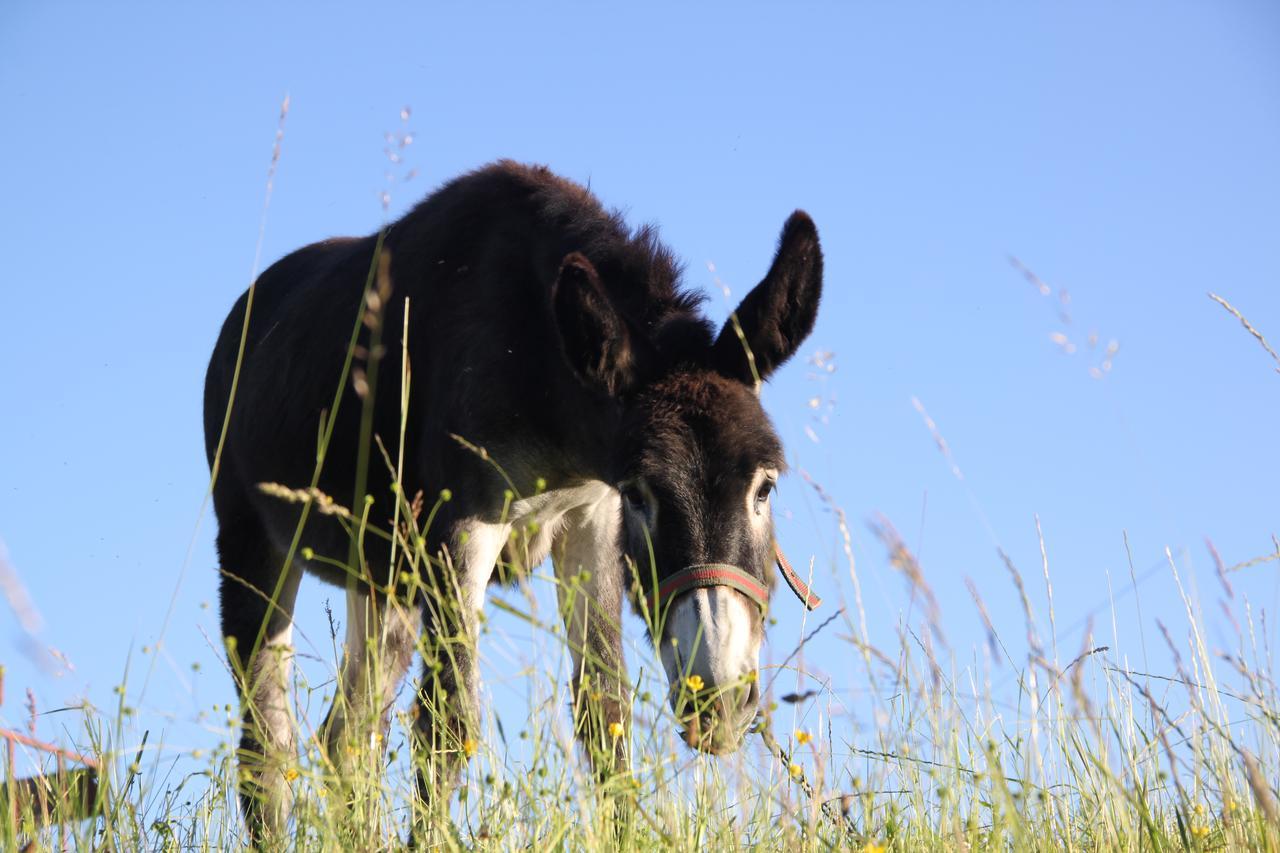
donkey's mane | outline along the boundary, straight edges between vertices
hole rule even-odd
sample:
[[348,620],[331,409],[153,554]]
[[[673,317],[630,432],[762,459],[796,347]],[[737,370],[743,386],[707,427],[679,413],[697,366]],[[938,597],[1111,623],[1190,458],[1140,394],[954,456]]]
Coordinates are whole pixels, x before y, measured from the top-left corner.
[[530,224],[538,233],[558,235],[560,244],[554,248],[554,261],[571,251],[581,252],[593,262],[618,309],[635,323],[659,349],[678,360],[711,344],[713,328],[700,309],[707,296],[687,288],[682,281],[683,266],[659,239],[657,228],[649,223],[632,230],[618,209],[607,209],[587,187],[554,174],[549,168],[503,159],[453,179],[427,198],[418,209],[441,204],[451,208],[457,202],[500,204],[531,218]]

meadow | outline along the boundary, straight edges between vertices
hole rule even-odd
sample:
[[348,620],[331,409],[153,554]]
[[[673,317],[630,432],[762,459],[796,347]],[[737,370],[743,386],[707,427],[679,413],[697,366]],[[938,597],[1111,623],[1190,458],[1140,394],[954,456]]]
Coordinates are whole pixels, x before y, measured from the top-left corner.
[[[845,602],[835,620],[808,628],[843,632],[872,689],[865,712],[875,716],[874,738],[850,738],[839,698],[820,688],[800,695],[784,691],[788,672],[803,664],[803,637],[797,638],[795,658],[766,673],[765,711],[739,759],[723,763],[691,756],[661,719],[669,714],[660,677],[649,675],[637,685],[633,745],[634,776],[598,788],[589,778],[567,723],[568,687],[547,671],[530,673],[528,722],[520,731],[504,731],[490,715],[480,741],[451,745],[471,757],[465,780],[446,813],[415,816],[407,716],[396,717],[385,762],[373,748],[356,764],[366,769],[339,777],[313,744],[290,775],[297,799],[294,843],[301,849],[382,849],[395,846],[412,820],[432,822],[431,846],[446,849],[888,849],[1276,849],[1280,842],[1275,786],[1280,712],[1268,649],[1255,641],[1263,632],[1249,602],[1235,598],[1224,570],[1221,593],[1240,629],[1234,649],[1210,649],[1200,639],[1200,617],[1192,601],[1152,643],[1168,643],[1180,662],[1174,673],[1157,675],[1120,667],[1093,633],[1083,648],[1058,649],[1052,625],[1037,624],[1028,600],[1024,626],[1036,651],[1031,659],[1002,661],[1018,677],[1012,707],[991,693],[990,671],[975,661],[1002,657],[1002,635],[992,624],[989,650],[972,650],[973,662],[963,664],[929,635],[932,614],[915,626],[904,623],[898,646],[878,649],[859,640],[857,603]],[[65,828],[71,849],[232,849],[244,842],[235,803],[237,711],[224,707],[225,734],[215,748],[187,756],[201,768],[175,779],[173,753],[139,733],[124,702],[114,709],[84,709],[78,745],[102,765],[101,818]],[[31,801],[6,807],[0,840],[15,850],[28,836],[39,805]],[[494,604],[535,625],[551,657],[564,642],[559,629],[508,595]],[[884,541],[894,567],[915,579],[925,603],[930,595],[910,552],[886,529]],[[333,685],[296,681],[293,692],[302,709],[326,702]],[[513,740],[527,741],[528,764],[506,760]],[[1010,564],[1010,581],[1022,590],[1034,579]],[[38,844],[53,847],[58,836],[45,829]],[[1184,629],[1193,640],[1185,647],[1173,641]]]

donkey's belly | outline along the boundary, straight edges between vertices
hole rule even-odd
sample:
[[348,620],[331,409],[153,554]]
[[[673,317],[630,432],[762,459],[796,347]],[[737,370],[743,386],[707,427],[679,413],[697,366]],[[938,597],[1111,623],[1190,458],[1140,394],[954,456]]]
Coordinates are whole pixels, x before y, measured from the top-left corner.
[[282,559],[292,551],[293,563],[324,582],[338,586],[346,586],[349,580],[361,580],[359,572],[369,572],[368,580],[379,586],[386,586],[394,579],[390,577],[390,544],[381,536],[369,531],[355,541],[335,515],[326,514],[335,510],[317,503],[312,503],[300,535],[298,531],[302,516],[303,505],[299,503],[290,504],[278,498],[269,498],[270,503],[258,502],[258,511],[273,548]]

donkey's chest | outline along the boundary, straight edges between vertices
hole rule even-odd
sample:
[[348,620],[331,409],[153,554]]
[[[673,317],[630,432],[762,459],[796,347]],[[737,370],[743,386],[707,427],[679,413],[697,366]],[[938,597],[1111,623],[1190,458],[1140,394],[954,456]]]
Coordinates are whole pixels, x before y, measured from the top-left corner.
[[558,534],[568,525],[580,523],[580,518],[591,516],[594,509],[603,501],[615,499],[615,489],[602,481],[591,481],[577,485],[553,490],[512,502],[509,513],[510,530],[508,543],[504,551],[504,559],[521,572],[532,570],[550,555]]

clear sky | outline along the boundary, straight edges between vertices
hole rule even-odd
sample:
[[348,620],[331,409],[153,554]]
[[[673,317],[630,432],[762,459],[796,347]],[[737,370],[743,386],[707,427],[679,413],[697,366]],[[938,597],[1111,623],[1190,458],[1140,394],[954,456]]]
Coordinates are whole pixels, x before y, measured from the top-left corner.
[[[1115,660],[1142,661],[1124,540],[1128,534],[1148,633],[1158,617],[1182,637],[1182,609],[1163,555],[1167,546],[1205,609],[1211,643],[1228,644],[1207,537],[1229,565],[1276,550],[1280,373],[1258,343],[1206,293],[1216,291],[1280,343],[1280,12],[1273,3],[699,4],[350,5],[256,4],[223,9],[6,2],[0,10],[0,229],[6,256],[0,288],[0,542],[42,618],[37,643],[59,649],[70,665],[36,666],[13,613],[0,602],[0,652],[10,687],[0,720],[19,720],[24,687],[47,709],[85,698],[109,709],[132,652],[131,703],[178,748],[214,745],[195,714],[234,695],[218,660],[212,515],[200,513],[207,477],[201,434],[201,388],[209,351],[227,310],[250,282],[280,102],[291,101],[262,243],[261,265],[326,235],[371,233],[447,178],[500,156],[540,162],[591,187],[635,223],[656,222],[719,318],[728,312],[717,277],[739,298],[764,272],[786,214],[801,206],[817,220],[826,253],[826,294],[814,336],[764,395],[793,461],[778,498],[780,538],[797,564],[816,558],[816,589],[835,603],[852,592],[834,518],[797,472],[809,472],[847,513],[873,642],[893,648],[898,620],[922,615],[867,523],[884,516],[919,555],[958,662],[971,662],[984,633],[963,581],[974,581],[1016,657],[1026,651],[1020,606],[996,548],[1024,570],[1039,618],[1047,617],[1035,517],[1043,527],[1062,645],[1075,651],[1088,616]],[[840,630],[820,635],[805,659],[851,709],[835,723],[857,739],[866,680]],[[492,707],[522,708],[518,642],[487,650]],[[1235,589],[1274,614],[1280,589],[1275,561],[1233,574]],[[799,637],[799,610],[781,588],[767,656],[780,661]],[[341,613],[341,593],[309,581],[299,604],[302,627],[323,640],[325,598]],[[400,165],[385,156],[386,133],[414,132]],[[955,475],[912,399],[934,420],[964,478]],[[152,648],[163,632],[164,657],[142,690]],[[1010,262],[1012,255],[1049,285],[1047,297]],[[320,641],[308,666],[332,666],[331,649]],[[66,714],[40,723],[45,736],[75,722]],[[1101,379],[1093,376],[1112,340],[1119,345]],[[1106,600],[1115,591],[1117,637]]]

